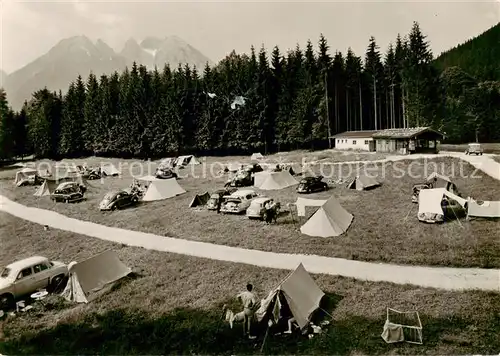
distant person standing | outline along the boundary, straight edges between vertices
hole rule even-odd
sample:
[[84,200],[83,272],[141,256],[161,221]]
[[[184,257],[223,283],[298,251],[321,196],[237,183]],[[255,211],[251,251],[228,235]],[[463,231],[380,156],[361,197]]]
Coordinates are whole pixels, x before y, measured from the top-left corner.
[[217,214],[220,214],[221,207],[222,203],[222,199],[220,196],[217,200]]

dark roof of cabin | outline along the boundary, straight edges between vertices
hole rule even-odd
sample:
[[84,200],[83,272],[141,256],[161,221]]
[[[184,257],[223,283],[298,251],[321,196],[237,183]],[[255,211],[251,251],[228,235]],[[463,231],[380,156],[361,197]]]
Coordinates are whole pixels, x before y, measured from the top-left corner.
[[348,131],[334,135],[330,138],[371,138],[374,134],[378,132],[379,131],[373,130],[366,130],[364,131]]
[[379,131],[373,134],[373,138],[390,138],[388,139],[395,138],[411,138],[419,135],[426,132],[431,132],[437,135],[444,137],[444,134],[435,130],[434,130],[429,127],[416,127],[414,128],[407,128],[387,129]]

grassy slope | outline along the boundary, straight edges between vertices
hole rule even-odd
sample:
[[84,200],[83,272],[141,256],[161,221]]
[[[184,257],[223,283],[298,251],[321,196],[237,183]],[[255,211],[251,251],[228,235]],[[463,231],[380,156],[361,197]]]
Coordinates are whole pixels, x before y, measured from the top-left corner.
[[[16,188],[11,184],[14,171],[0,172],[1,193],[24,204],[57,211],[66,215],[107,225],[181,238],[276,252],[306,253],[353,259],[407,264],[482,267],[500,267],[500,243],[497,237],[498,221],[456,221],[441,225],[429,225],[417,222],[417,205],[410,202],[412,184],[420,182],[434,170],[453,176],[464,197],[470,196],[484,200],[500,200],[498,189],[500,183],[486,175],[476,179],[460,178],[460,168],[467,177],[474,173],[475,169],[459,160],[440,157],[427,165],[420,161],[397,162],[397,166],[390,164],[378,169],[379,174],[384,174],[383,186],[372,191],[362,192],[346,189],[345,184],[334,187],[330,191],[306,196],[310,198],[325,199],[332,194],[336,196],[344,207],[355,216],[353,223],[345,235],[334,238],[314,238],[300,234],[299,228],[307,219],[288,216],[280,217],[278,225],[266,225],[259,221],[251,221],[243,216],[218,215],[213,212],[189,209],[188,205],[195,194],[213,190],[221,186],[227,177],[212,179],[195,178],[189,177],[178,181],[189,193],[168,200],[148,203],[138,207],[110,213],[102,213],[97,210],[97,205],[108,190],[128,186],[132,180],[126,173],[123,179],[113,178],[91,182],[86,201],[78,204],[54,204],[47,198],[33,197],[33,187]],[[278,191],[262,192],[277,198],[283,203],[296,201],[295,187]],[[323,175],[338,177],[340,173],[345,177],[349,173],[345,164],[343,168],[328,166],[322,170]],[[402,178],[397,179],[393,176],[400,173],[401,168],[412,174],[412,179],[407,172]],[[202,167],[197,166],[195,173],[200,174]],[[138,166],[133,174],[140,173]],[[450,171],[453,165],[456,172]],[[316,166],[317,173],[321,173]]]
[[[122,281],[109,293],[86,305],[71,305],[52,298],[28,313],[7,320],[4,326],[5,339],[0,345],[0,353],[21,355],[27,354],[258,354],[262,341],[262,334],[254,343],[241,338],[240,324],[231,330],[221,320],[221,305],[226,302],[248,282],[253,282],[260,297],[264,297],[288,272],[220,262],[130,248],[60,231],[44,231],[42,227],[0,213],[0,265],[35,254],[65,261],[81,260],[108,249],[115,249],[122,260],[140,276]],[[271,336],[267,339],[264,353],[272,354],[496,354],[500,347],[500,327],[498,309],[500,298],[498,294],[478,292],[458,293],[380,283],[371,283],[336,277],[316,275],[315,280],[327,294],[330,301],[327,311],[334,317],[325,334],[314,338]],[[391,307],[401,310],[419,309],[423,325],[424,345],[386,345],[380,337],[385,319],[385,307]]]

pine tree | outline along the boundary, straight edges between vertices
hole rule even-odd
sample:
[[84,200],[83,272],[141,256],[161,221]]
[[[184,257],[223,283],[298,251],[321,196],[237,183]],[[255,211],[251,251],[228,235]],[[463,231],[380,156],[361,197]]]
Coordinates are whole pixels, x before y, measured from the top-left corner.
[[382,70],[381,57],[378,46],[374,37],[370,37],[368,48],[365,59],[365,70],[371,79],[370,83],[370,87],[372,94],[373,116],[372,115],[373,125],[376,131],[381,127],[380,122],[379,107],[379,103],[380,83],[382,76]]
[[7,96],[5,91],[0,87],[0,159],[5,159],[13,157],[15,152],[14,132],[15,128],[14,113],[10,108],[7,100]]
[[102,109],[100,99],[100,93],[99,84],[96,77],[93,73],[90,73],[86,85],[86,95],[83,113],[84,117],[83,136],[85,153],[95,155],[101,152],[100,145],[101,138],[100,133],[104,130],[101,126],[102,120]]

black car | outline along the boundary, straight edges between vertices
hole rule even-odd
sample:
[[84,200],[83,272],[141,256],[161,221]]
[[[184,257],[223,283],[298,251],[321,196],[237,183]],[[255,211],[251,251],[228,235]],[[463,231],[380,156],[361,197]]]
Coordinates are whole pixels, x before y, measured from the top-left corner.
[[324,191],[328,189],[328,184],[322,181],[323,177],[322,176],[318,176],[316,177],[307,177],[302,179],[299,183],[297,190],[298,193],[310,193],[315,192]]
[[165,167],[158,167],[155,174],[155,177],[159,179],[166,179],[177,178],[177,174],[176,173],[172,171],[172,169]]
[[[78,168],[83,178],[85,178],[88,180],[94,180],[99,179],[102,177],[101,170],[99,167],[95,168],[84,167],[78,166],[77,168]],[[80,169],[79,167],[80,167],[82,168]]]
[[112,210],[119,209],[135,204],[139,201],[139,197],[135,194],[124,191],[114,191],[106,194],[106,195],[99,205],[99,209],[102,211],[107,210]]
[[235,175],[235,176],[230,179],[226,182],[225,187],[242,187],[251,186],[255,183],[254,182],[253,176],[251,172],[244,169],[240,169]]
[[51,199],[56,202],[63,202],[67,203],[80,201],[84,199],[84,194],[86,190],[86,187],[82,185],[75,182],[64,182],[59,185],[51,196]]
[[255,173],[262,172],[263,170],[263,169],[259,164],[255,163],[254,164],[250,164],[245,167],[245,170],[251,173]]

